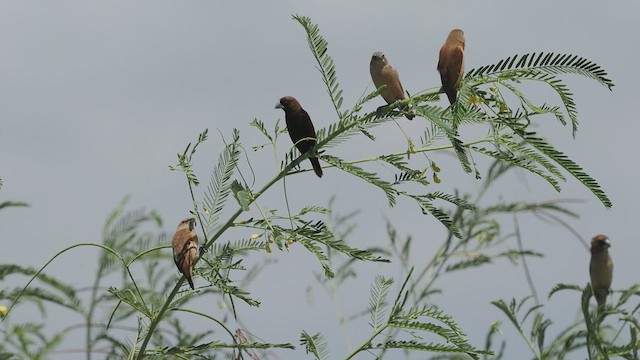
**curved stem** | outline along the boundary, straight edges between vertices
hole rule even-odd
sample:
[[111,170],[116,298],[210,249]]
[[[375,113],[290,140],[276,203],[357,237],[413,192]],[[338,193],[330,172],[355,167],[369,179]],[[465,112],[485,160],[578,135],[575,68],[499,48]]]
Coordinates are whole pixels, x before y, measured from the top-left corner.
[[215,322],[223,328],[230,336],[233,342],[233,343],[237,343],[233,333],[220,321],[206,314],[199,312],[187,309],[182,309],[177,308],[171,310],[174,311],[185,312],[190,313],[202,316]]
[[127,272],[143,304],[146,309],[147,306],[143,299],[140,291],[136,283],[130,270],[125,261],[117,252],[110,248],[106,246],[100,244],[90,243],[79,243],[68,247],[62,250],[55,255],[40,268],[32,277],[29,281],[20,291],[16,296],[9,307],[6,314],[0,321],[0,323],[4,322],[8,317],[9,314],[20,298],[24,292],[29,286],[48,265],[59,256],[68,251],[76,247],[85,246],[92,246],[101,248],[115,255],[123,264],[127,270]]

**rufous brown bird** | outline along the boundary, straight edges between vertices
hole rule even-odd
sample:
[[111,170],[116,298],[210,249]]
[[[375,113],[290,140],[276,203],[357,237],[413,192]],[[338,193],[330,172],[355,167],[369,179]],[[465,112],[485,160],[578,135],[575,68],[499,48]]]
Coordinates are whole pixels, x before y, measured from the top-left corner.
[[591,242],[591,249],[590,272],[591,284],[595,298],[598,304],[598,308],[603,308],[606,304],[606,299],[609,293],[612,281],[612,277],[613,265],[611,257],[608,250],[611,244],[607,236],[603,235],[596,235]]
[[[284,109],[285,115],[285,120],[290,138],[301,154],[304,154],[314,147],[316,143],[316,133],[312,122],[307,112],[303,109],[298,101],[293,96],[285,96],[280,99],[274,108]],[[309,159],[317,176],[322,177],[323,173],[320,163],[316,157],[309,156]]]
[[[397,101],[405,99],[405,93],[399,78],[398,72],[390,65],[383,52],[374,52],[370,62],[370,72],[374,85],[379,89],[382,85],[386,85],[385,90],[380,94],[388,104],[391,104]],[[410,113],[404,113],[408,120],[412,120],[415,116]]]
[[173,237],[172,244],[174,261],[179,271],[184,275],[193,291],[194,285],[192,279],[192,269],[193,265],[199,256],[198,241],[196,232],[194,231],[195,223],[195,218],[188,218],[181,221],[177,228],[176,232]]
[[443,91],[447,96],[451,105],[456,101],[457,94],[464,71],[464,56],[465,40],[463,31],[459,29],[454,29],[449,34],[439,53],[439,62],[436,68],[440,74]]

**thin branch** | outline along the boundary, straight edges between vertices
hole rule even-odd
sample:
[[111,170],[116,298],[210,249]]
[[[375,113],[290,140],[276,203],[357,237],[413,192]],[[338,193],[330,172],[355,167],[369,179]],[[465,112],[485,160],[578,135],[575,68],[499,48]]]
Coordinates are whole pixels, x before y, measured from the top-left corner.
[[529,268],[527,263],[526,256],[523,254],[524,250],[522,244],[522,240],[518,220],[516,215],[513,216],[515,231],[515,235],[517,240],[518,248],[521,254],[521,259],[523,266],[523,268],[527,282],[534,298],[536,305],[540,304],[538,295],[533,282]]

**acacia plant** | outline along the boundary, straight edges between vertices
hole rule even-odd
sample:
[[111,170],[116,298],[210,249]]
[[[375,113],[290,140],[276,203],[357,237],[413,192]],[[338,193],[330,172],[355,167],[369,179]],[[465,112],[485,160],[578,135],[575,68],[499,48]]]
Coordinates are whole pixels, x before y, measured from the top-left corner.
[[[246,268],[243,262],[250,253],[262,254],[300,245],[314,255],[322,271],[316,275],[322,285],[334,292],[344,280],[357,274],[358,263],[399,261],[407,270],[398,291],[391,295],[393,280],[379,275],[372,287],[370,304],[366,306],[373,332],[342,357],[348,359],[366,351],[380,358],[394,350],[442,353],[451,358],[500,358],[502,351],[491,348],[495,329],[490,330],[485,348],[474,347],[447,310],[426,303],[437,279],[444,274],[487,264],[500,257],[516,260],[541,255],[520,247],[497,253],[489,252],[497,242],[514,236],[502,233],[497,214],[531,212],[546,213],[550,216],[574,216],[560,202],[550,201],[536,203],[516,202],[478,206],[478,201],[496,178],[513,168],[520,168],[541,178],[559,192],[568,175],[585,185],[608,209],[612,204],[596,181],[534,129],[539,119],[554,118],[564,127],[570,124],[574,137],[578,128],[578,116],[573,95],[562,79],[567,75],[580,75],[611,89],[614,85],[600,66],[577,55],[540,52],[511,56],[496,63],[469,70],[462,81],[457,102],[449,107],[439,106],[440,86],[425,90],[373,112],[362,111],[365,104],[379,95],[384,86],[363,96],[350,106],[345,107],[335,65],[317,25],[308,18],[296,15],[292,18],[304,28],[310,50],[336,114],[334,123],[317,131],[317,144],[309,153],[299,154],[294,146],[280,160],[279,173],[262,185],[250,180],[252,156],[238,129],[229,130],[224,148],[204,189],[192,165],[198,147],[210,137],[206,129],[178,155],[178,163],[170,168],[184,173],[193,206],[192,213],[200,226],[203,253],[193,272],[209,285],[191,291],[185,289],[183,276],[177,282],[168,246],[171,237],[161,231],[162,221],[156,213],[143,210],[126,212],[123,201],[107,220],[102,243],[79,244],[61,251],[51,261],[77,246],[97,246],[103,250],[88,301],[82,299],[74,288],[42,272],[48,263],[38,270],[5,265],[0,268],[0,277],[21,274],[31,278],[23,288],[1,290],[0,298],[13,301],[3,319],[5,344],[0,346],[0,352],[40,359],[52,353],[73,326],[50,339],[44,335],[41,324],[20,324],[10,315],[16,305],[31,302],[43,308],[49,302],[81,314],[85,321],[87,358],[100,351],[110,358],[140,359],[157,356],[216,358],[224,352],[236,358],[258,358],[265,350],[294,349],[294,344],[257,341],[240,330],[231,330],[231,315],[240,322],[235,304],[240,301],[255,307],[261,303],[245,288],[261,265]],[[411,241],[400,242],[391,223],[389,227],[390,248],[358,249],[347,244],[348,231],[341,228],[346,218],[336,217],[331,208],[310,203],[299,209],[283,209],[258,203],[261,196],[288,177],[309,171],[298,166],[311,155],[316,156],[332,171],[342,171],[368,183],[372,192],[381,191],[392,208],[400,197],[414,201],[425,216],[434,216],[449,232],[431,261],[416,270],[407,260]],[[370,156],[358,159],[341,158],[331,151],[349,139],[363,135],[375,143],[375,128],[402,116],[407,108],[426,124],[419,144],[408,136],[405,150],[380,154],[370,145]],[[427,154],[453,150],[463,170],[485,184],[476,196],[434,190],[440,168]],[[256,152],[271,147],[278,157],[277,142],[286,131],[277,121],[272,128],[256,118],[249,124],[263,134],[268,144],[252,147]],[[195,297],[215,297],[229,304],[229,313],[221,317],[186,307]],[[300,342],[309,355],[322,360],[330,357],[322,334],[302,331]],[[522,85],[531,82],[546,84],[559,97],[541,105],[529,99]],[[215,324],[215,330],[199,333],[188,332],[177,315],[183,311],[204,318]],[[523,335],[517,303],[496,302]],[[462,139],[459,130],[467,126],[487,129],[483,136]],[[233,228],[247,229],[248,236],[239,240],[223,241],[223,235]],[[590,340],[589,354],[607,355],[606,342]],[[369,168],[381,163],[396,169],[393,177],[384,176]],[[492,158],[493,165],[485,172],[480,170],[473,158]],[[140,232],[141,224],[157,224],[158,232]],[[106,317],[98,319],[97,308],[111,308]],[[537,358],[560,351],[540,351],[532,347]],[[428,342],[420,334],[434,335],[442,341]],[[464,256],[464,249],[475,248],[475,257]],[[586,333],[594,335],[597,329],[592,320]],[[585,332],[577,331],[572,339],[583,339]],[[546,323],[538,316],[537,329]],[[120,285],[115,285],[114,276],[120,276]],[[632,312],[626,322],[634,324]],[[632,326],[633,344],[637,327]],[[109,282],[108,291],[100,287]]]

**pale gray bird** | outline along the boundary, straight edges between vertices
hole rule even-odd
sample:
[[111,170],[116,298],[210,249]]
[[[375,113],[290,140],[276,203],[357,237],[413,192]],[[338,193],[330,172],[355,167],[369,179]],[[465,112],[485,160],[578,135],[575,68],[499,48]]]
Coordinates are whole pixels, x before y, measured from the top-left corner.
[[199,256],[199,252],[197,235],[194,229],[196,223],[194,218],[188,218],[181,221],[177,228],[176,232],[173,237],[172,244],[174,261],[179,271],[184,275],[192,289],[194,289],[192,278],[192,269],[193,265]]

